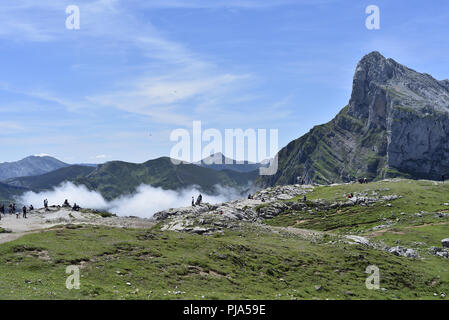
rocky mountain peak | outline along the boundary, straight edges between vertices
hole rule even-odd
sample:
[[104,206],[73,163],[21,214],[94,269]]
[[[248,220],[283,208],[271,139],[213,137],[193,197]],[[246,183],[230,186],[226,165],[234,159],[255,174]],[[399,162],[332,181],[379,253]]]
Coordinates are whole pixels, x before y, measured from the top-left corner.
[[449,80],[438,81],[428,74],[417,72],[399,63],[392,59],[387,59],[378,52],[374,51],[364,56],[357,65],[353,80],[353,87],[351,97],[349,103],[349,113],[354,116],[363,120],[367,120],[370,128],[379,126],[385,127],[386,114],[393,108],[399,106],[424,114],[435,111],[444,112],[449,112]]
[[278,153],[280,166],[277,174],[273,177],[266,178],[269,185],[293,183],[296,176],[303,176],[309,181],[318,181],[328,183],[336,181],[350,181],[360,177],[374,179],[399,176],[413,178],[441,179],[442,175],[449,175],[449,88],[449,80],[437,80],[428,74],[417,72],[375,51],[364,56],[358,63],[355,70],[351,97],[348,105],[331,122],[313,128],[310,132],[292,142]]

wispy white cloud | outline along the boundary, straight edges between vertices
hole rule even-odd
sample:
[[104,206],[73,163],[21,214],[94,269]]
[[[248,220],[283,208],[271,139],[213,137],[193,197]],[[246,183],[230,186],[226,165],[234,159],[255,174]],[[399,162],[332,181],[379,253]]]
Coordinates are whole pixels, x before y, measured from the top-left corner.
[[215,76],[197,76],[185,79],[185,75],[177,75],[184,79],[180,79],[176,77],[138,79],[124,90],[108,94],[88,97],[88,100],[93,104],[105,106],[113,106],[129,112],[150,116],[157,122],[179,125],[189,125],[196,115],[191,113],[191,107],[188,111],[183,109],[183,103],[205,99],[205,96],[211,96],[226,91],[227,86],[232,86],[237,82],[248,77],[244,75],[240,76],[229,74],[223,74]]
[[[249,78],[244,74],[235,74],[223,70],[213,61],[213,57],[205,57],[187,48],[185,44],[170,40],[152,25],[150,20],[140,21],[134,17],[135,13],[128,11],[123,0],[97,0],[95,1],[80,1],[81,17],[81,30],[83,37],[79,38],[80,43],[93,40],[108,44],[110,51],[126,49],[138,52],[146,59],[140,63],[138,74],[119,76],[110,82],[111,90],[96,91],[73,101],[62,94],[40,89],[15,89],[8,86],[8,90],[60,105],[73,112],[83,107],[112,107],[132,113],[148,116],[156,122],[178,125],[185,125],[192,122],[192,114],[187,111],[193,103],[198,104],[206,100],[212,101],[214,96],[219,94],[222,98],[226,96],[226,92],[233,92],[242,79]],[[53,1],[43,0],[38,3],[25,0],[7,7],[3,14],[11,19],[11,24],[6,25],[0,14],[0,27],[3,31],[0,35],[10,39],[18,36],[27,41],[63,41],[67,31],[60,21],[64,19],[66,0],[57,5]],[[42,22],[37,19],[25,19],[27,11],[37,10],[49,19],[45,23],[54,29],[44,28]],[[261,6],[255,1],[231,1],[227,5],[236,6]],[[172,5],[185,5],[185,3],[174,1]],[[19,26],[23,21],[27,22],[27,28]],[[195,4],[201,6],[209,3],[200,1]],[[136,7],[142,7],[142,4],[135,3]],[[126,74],[126,66],[121,67]]]
[[25,131],[26,129],[24,126],[16,122],[6,121],[0,121],[0,135],[15,133]]

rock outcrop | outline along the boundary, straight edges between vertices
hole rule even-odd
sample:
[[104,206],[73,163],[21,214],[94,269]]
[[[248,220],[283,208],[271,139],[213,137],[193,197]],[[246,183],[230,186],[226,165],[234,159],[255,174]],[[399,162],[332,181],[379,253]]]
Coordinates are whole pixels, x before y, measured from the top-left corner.
[[273,176],[263,177],[259,181],[263,186],[293,183],[297,176],[304,176],[308,182],[330,183],[350,181],[358,178],[379,179],[387,177],[404,177],[438,179],[443,175],[449,175],[449,141],[447,137],[449,133],[449,80],[439,81],[427,74],[419,73],[402,65],[391,59],[387,59],[376,51],[364,56],[358,64],[354,75],[352,94],[348,105],[329,123],[314,127],[309,133],[290,143],[279,152],[279,171]]
[[[294,202],[288,204],[282,200],[287,200],[299,195],[304,195],[313,190],[312,186],[289,185],[287,186],[281,186],[265,189],[258,192],[250,199],[236,200],[219,204],[213,205],[206,203],[200,205],[166,210],[154,214],[153,218],[157,221],[165,220],[171,218],[181,217],[182,219],[189,218],[195,218],[209,214],[219,218],[219,220],[240,221],[249,221],[256,222],[273,217],[287,210],[292,206],[299,210],[303,207],[308,206],[303,202]],[[177,230],[175,227],[169,230]]]

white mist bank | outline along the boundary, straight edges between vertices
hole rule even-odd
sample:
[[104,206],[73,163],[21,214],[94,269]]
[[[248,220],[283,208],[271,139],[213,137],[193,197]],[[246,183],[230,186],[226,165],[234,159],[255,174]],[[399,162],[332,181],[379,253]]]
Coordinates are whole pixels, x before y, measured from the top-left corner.
[[[43,200],[48,199],[50,205],[62,205],[66,198],[72,206],[75,203],[83,208],[102,210],[106,210],[120,216],[136,216],[144,218],[148,218],[152,217],[154,213],[171,208],[185,207],[191,205],[191,199],[193,195],[195,199],[201,193],[197,187],[186,188],[178,191],[166,190],[146,185],[139,186],[134,194],[122,196],[111,201],[106,201],[99,192],[89,190],[83,185],[78,186],[70,182],[65,182],[54,189],[37,193],[30,191],[25,193],[16,200],[19,202],[28,205],[32,205],[36,208],[43,208]],[[218,195],[211,195],[203,193],[203,202],[207,202],[213,204],[220,203],[244,197],[235,189],[217,185],[216,188]]]

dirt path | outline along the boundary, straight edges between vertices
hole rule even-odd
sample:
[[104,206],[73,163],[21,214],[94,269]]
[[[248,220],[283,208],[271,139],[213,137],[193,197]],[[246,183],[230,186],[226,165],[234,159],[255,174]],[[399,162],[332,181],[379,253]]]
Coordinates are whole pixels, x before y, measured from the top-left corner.
[[36,210],[28,214],[27,220],[21,216],[17,219],[15,215],[4,215],[0,221],[0,227],[11,232],[9,233],[0,233],[0,244],[13,241],[25,235],[45,231],[57,225],[72,224],[81,224],[100,225],[121,228],[137,228],[148,229],[154,226],[155,222],[149,219],[145,219],[134,217],[108,217],[104,218],[92,212],[78,212],[63,208],[51,208],[49,212],[42,209]]

